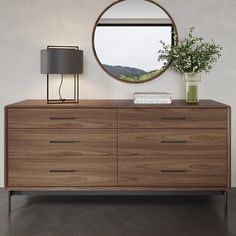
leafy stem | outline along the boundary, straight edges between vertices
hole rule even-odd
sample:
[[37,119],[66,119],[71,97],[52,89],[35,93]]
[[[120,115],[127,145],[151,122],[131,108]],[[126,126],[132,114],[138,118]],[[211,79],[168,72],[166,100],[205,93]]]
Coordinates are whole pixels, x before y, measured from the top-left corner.
[[172,61],[174,61],[172,65],[174,69],[180,72],[196,72],[194,73],[201,72],[209,72],[212,68],[213,63],[217,61],[221,56],[221,52],[223,48],[212,40],[211,42],[204,42],[202,37],[198,37],[193,35],[194,27],[191,27],[189,30],[188,36],[181,41],[176,45],[171,46],[162,41],[160,41],[164,48],[158,51],[159,55],[158,57],[158,61],[164,61],[164,65],[166,65]]

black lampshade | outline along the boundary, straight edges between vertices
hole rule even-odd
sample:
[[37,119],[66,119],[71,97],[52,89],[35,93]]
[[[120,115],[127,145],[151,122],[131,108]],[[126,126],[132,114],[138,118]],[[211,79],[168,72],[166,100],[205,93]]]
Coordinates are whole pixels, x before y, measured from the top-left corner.
[[79,50],[63,48],[47,48],[49,49],[45,49],[41,50],[41,73],[44,74],[79,74],[83,72],[83,51]]

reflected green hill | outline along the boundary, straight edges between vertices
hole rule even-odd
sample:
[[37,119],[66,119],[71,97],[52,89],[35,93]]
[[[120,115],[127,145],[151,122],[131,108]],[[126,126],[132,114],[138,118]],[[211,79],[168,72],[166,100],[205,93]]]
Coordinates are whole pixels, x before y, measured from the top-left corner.
[[149,80],[154,77],[161,73],[161,72],[164,68],[147,72],[143,70],[137,68],[124,66],[114,66],[103,64],[104,68],[111,74],[115,77],[122,80],[132,82],[137,82]]

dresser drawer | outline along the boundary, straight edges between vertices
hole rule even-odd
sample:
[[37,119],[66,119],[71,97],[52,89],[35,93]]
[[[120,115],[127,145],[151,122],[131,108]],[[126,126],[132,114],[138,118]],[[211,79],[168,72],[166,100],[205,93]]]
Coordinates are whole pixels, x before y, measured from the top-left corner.
[[118,109],[118,127],[121,128],[174,128],[226,128],[227,124],[227,109],[193,109],[187,108],[189,109]]
[[56,128],[60,129],[65,128],[117,128],[117,113],[116,109],[8,109],[8,126],[10,129],[25,128],[25,129],[32,128]]
[[118,186],[140,186],[173,187],[207,187],[212,186],[219,187],[227,185],[227,174],[226,159],[219,156],[194,155],[189,157],[179,156],[133,156],[119,157],[118,176]]
[[77,156],[84,156],[89,155],[104,156],[117,155],[117,129],[57,129],[59,130],[51,129],[16,129],[10,129],[8,133],[8,148],[9,158],[14,158],[19,155],[27,157],[39,155],[43,158],[50,156],[56,157]]
[[27,186],[34,187],[41,186],[61,187],[82,186],[115,186],[117,183],[117,169],[116,164],[117,156],[108,156],[104,157],[98,156],[90,156],[74,158],[70,158],[58,159],[50,158],[42,160],[43,159],[37,159],[37,156],[33,156],[35,157],[31,159],[15,159],[13,158],[9,159],[8,168],[8,184],[10,187],[21,186]]
[[227,133],[225,129],[119,129],[118,132],[118,155],[129,156],[133,156],[140,155],[144,156],[173,155],[190,156],[195,154],[204,155],[220,155],[224,158],[226,158],[227,150]]

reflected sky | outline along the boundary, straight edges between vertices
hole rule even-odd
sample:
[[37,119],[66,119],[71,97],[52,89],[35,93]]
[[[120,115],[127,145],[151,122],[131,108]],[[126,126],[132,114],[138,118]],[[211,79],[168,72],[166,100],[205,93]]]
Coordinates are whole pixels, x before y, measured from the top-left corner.
[[146,71],[150,71],[158,69],[163,66],[163,62],[158,62],[158,50],[162,48],[162,46],[159,41],[161,40],[166,42],[167,44],[171,44],[171,27],[169,26],[129,26],[97,26],[95,34],[95,47],[97,55],[101,63],[115,66],[118,65],[138,68]]

